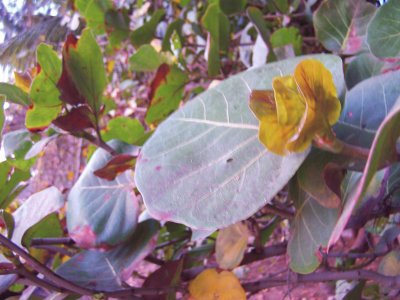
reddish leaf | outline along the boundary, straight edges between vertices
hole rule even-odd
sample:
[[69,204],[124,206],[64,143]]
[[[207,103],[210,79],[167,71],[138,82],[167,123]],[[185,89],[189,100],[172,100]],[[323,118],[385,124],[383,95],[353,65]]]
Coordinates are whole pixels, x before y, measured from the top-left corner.
[[164,63],[165,64],[160,65],[160,66],[157,70],[156,74],[150,86],[150,90],[148,96],[148,97],[152,103],[156,91],[159,86],[164,82],[165,82],[166,78],[170,71],[170,69],[169,65]]
[[93,114],[87,106],[80,106],[72,108],[69,112],[64,115],[60,116],[52,122],[53,124],[62,129],[69,132],[78,132],[90,128],[95,128],[93,120]]
[[[182,271],[183,265],[183,260],[176,261],[169,261],[167,262],[148,277],[143,284],[143,287],[152,288],[156,289],[159,288],[164,288],[176,286],[180,280],[180,275]],[[148,296],[144,296],[144,300],[151,300],[172,299],[176,299],[171,297],[167,294],[158,294],[160,295]],[[170,292],[174,295],[176,292]]]
[[134,163],[134,156],[126,154],[120,154],[116,156],[115,156],[103,167],[95,171],[94,174],[99,177],[103,179],[105,179],[111,181],[115,179],[117,175],[133,167]]
[[63,58],[62,73],[60,78],[58,82],[57,81],[57,86],[61,93],[60,98],[63,102],[73,105],[83,104],[86,103],[86,99],[80,94],[71,77],[69,73],[67,68],[66,59],[68,59],[69,47],[76,47],[78,40],[73,34],[69,34],[63,48]]

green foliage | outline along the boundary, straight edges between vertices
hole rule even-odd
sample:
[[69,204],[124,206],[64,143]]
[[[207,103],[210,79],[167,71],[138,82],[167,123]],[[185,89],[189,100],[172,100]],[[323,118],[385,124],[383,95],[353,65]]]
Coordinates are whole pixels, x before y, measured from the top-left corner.
[[133,71],[142,71],[147,72],[156,70],[160,65],[166,62],[166,57],[156,51],[151,45],[144,45],[139,48],[135,54],[130,57],[130,66]]
[[201,21],[203,26],[207,30],[209,34],[208,39],[210,40],[209,44],[208,55],[208,72],[209,76],[214,76],[220,73],[221,64],[220,63],[220,52],[226,52],[228,48],[229,38],[229,30],[230,25],[228,19],[219,6],[217,2],[209,5]]
[[[0,82],[0,121],[1,137],[0,166],[1,292],[8,289],[22,297],[47,298],[91,296],[95,298],[175,299],[177,290],[186,298],[215,293],[241,300],[245,290],[253,293],[263,287],[287,283],[288,274],[279,274],[263,282],[247,282],[242,288],[234,273],[207,269],[198,276],[198,271],[216,260],[221,268],[231,269],[273,255],[288,255],[287,269],[302,274],[301,282],[337,280],[337,297],[376,299],[397,296],[399,271],[398,216],[400,201],[398,140],[400,124],[399,1],[390,0],[379,8],[364,0],[338,0],[310,1],[288,0],[133,1],[122,4],[107,0],[57,3],[42,0],[24,5],[20,14],[9,13],[7,4],[0,4],[0,27],[6,34],[6,41],[0,47],[0,63],[16,65],[15,83]],[[34,187],[25,190],[39,169],[47,144],[65,135],[85,140],[77,170],[68,174],[72,187],[61,192],[53,186],[34,194]],[[143,278],[138,273],[145,260],[161,265]],[[25,277],[42,288],[9,286]],[[345,229],[351,229],[359,238],[345,237],[345,246],[337,242]],[[26,65],[26,57],[36,48],[35,65]],[[140,277],[142,285],[133,289],[128,286],[134,277]],[[364,231],[373,242],[358,245]],[[60,16],[46,15],[46,8],[59,9]],[[69,27],[71,32],[63,44],[57,43]],[[16,111],[25,113],[25,127],[20,123]],[[342,279],[355,281],[344,285],[347,291],[340,294]],[[369,263],[382,256],[378,269]],[[44,9],[28,11],[29,7],[41,4]],[[272,275],[276,267],[272,264],[265,267]],[[21,20],[28,20],[33,26],[28,30]],[[9,251],[8,241],[16,246]]]

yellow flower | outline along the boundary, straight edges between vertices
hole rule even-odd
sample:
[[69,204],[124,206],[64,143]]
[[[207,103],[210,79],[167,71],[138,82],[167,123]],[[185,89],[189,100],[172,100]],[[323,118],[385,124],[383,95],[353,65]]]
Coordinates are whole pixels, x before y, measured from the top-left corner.
[[341,107],[331,73],[320,61],[313,59],[307,59],[298,64],[293,75],[277,77],[273,80],[273,90],[253,91],[250,97],[250,107],[260,122],[259,139],[274,154],[284,155],[294,152],[302,152],[310,146],[313,139],[327,143],[333,142],[335,138],[330,127],[339,119]]

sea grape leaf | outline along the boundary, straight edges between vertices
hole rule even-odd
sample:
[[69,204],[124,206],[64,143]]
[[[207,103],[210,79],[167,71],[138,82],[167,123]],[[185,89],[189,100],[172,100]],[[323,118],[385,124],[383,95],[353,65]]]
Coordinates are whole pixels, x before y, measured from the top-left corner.
[[221,65],[220,60],[220,51],[224,52],[228,50],[230,25],[229,20],[225,14],[220,10],[218,3],[211,3],[208,7],[204,15],[201,20],[201,22],[204,27],[208,32],[207,50],[208,50],[207,60],[208,68],[208,76],[214,76],[219,74]]
[[[133,191],[134,187],[132,171],[127,171],[119,175],[111,181],[97,177],[94,172],[108,163],[112,156],[102,149],[98,149],[92,156],[84,171],[72,188],[68,196],[67,219],[67,225],[69,234],[80,247],[85,248],[100,248],[107,249],[124,241],[132,234],[136,227],[138,212],[138,205],[136,197]],[[137,148],[120,142],[112,141],[108,144],[119,153],[131,154]]]
[[131,41],[135,48],[139,48],[141,46],[145,44],[148,44],[153,40],[156,29],[158,25],[164,16],[166,12],[162,9],[157,9],[153,14],[150,20],[140,27],[134,30],[131,34]]
[[154,249],[156,242],[155,235],[158,233],[160,226],[157,221],[151,219],[138,224],[134,233],[130,235],[126,241],[109,251],[91,250],[82,251],[60,266],[56,271],[59,275],[79,285],[90,288],[103,291],[108,291],[119,290],[125,287],[122,282],[127,280],[135,269],[137,264]]
[[61,61],[58,57],[56,52],[48,45],[44,44],[40,44],[36,51],[36,55],[38,67],[38,73],[32,83],[30,93],[29,95],[32,100],[33,104],[26,113],[26,127],[30,130],[40,130],[48,127],[61,111],[60,93],[56,84],[61,75]]
[[[293,73],[295,67],[305,56],[270,64],[235,75],[196,97],[162,123],[143,147],[136,164],[135,181],[150,214],[157,219],[182,223],[195,229],[212,230],[225,227],[247,218],[271,200],[285,185],[297,170],[307,156],[307,152],[285,156],[278,156],[268,152],[258,139],[258,122],[248,107],[249,96],[252,90],[272,89],[272,81],[274,77]],[[341,61],[338,57],[330,55],[306,56],[320,60],[331,72],[339,95],[344,90],[344,84]]]
[[356,205],[364,196],[377,170],[384,164],[392,163],[398,161],[398,156],[396,148],[396,143],[400,134],[398,130],[400,127],[400,97],[398,99],[384,120],[379,127],[372,144],[368,159],[362,176],[360,182],[357,187],[347,198],[342,212],[333,231],[329,241],[329,245],[333,245],[340,237]]
[[23,235],[24,237],[25,232],[44,218],[52,213],[60,210],[65,205],[64,197],[58,189],[54,187],[50,187],[46,189],[34,194],[27,199],[13,214],[15,222],[15,227],[13,236],[12,241],[21,246]]
[[363,0],[325,0],[314,13],[313,22],[317,38],[323,44],[325,48],[336,53],[350,54],[354,54],[363,50],[368,50],[366,43],[366,34],[368,22],[373,16],[376,10],[375,6]]
[[31,103],[27,93],[26,93],[22,90],[14,85],[7,83],[3,82],[0,82],[0,95],[4,96],[6,101],[24,106],[29,106]]
[[63,53],[63,65],[67,70],[68,74],[72,80],[80,95],[84,97],[86,102],[96,116],[99,112],[102,102],[103,92],[107,82],[102,53],[93,34],[89,29],[85,29],[79,39],[75,41],[71,41],[67,39],[66,48]]
[[178,108],[183,96],[185,86],[188,78],[186,73],[182,71],[176,66],[169,66],[166,64],[162,64],[159,68],[155,77],[151,85],[150,98],[151,102],[146,114],[145,120],[147,124],[159,123]]
[[102,130],[101,134],[103,139],[106,141],[113,139],[117,139],[126,143],[131,144],[135,144],[142,138],[145,133],[145,131],[139,120],[137,119],[122,116],[111,119],[108,123],[106,128]]
[[321,262],[318,258],[318,251],[320,247],[325,247],[327,244],[337,219],[339,211],[337,208],[328,208],[321,205],[306,192],[296,185],[294,182],[291,186],[290,195],[296,207],[296,214],[292,226],[292,231],[287,250],[290,258],[290,268],[295,272],[303,274],[310,273],[317,269]]
[[324,177],[324,172],[327,165],[333,161],[335,156],[325,151],[321,151],[315,149],[314,148],[310,154],[299,169],[298,174],[298,182],[300,187],[305,191],[316,201],[321,205],[325,207],[332,208],[338,208],[341,204],[341,197],[330,188],[327,184]]
[[159,66],[167,61],[165,57],[160,53],[155,50],[153,46],[147,44],[141,46],[129,59],[131,69],[134,71],[142,71],[147,72],[156,70]]
[[400,2],[395,0],[391,0],[377,10],[368,27],[367,40],[370,50],[375,56],[383,58],[396,57],[400,57],[400,24],[398,21],[400,18]]
[[349,64],[347,68],[345,76],[347,88],[351,89],[355,86],[360,82],[373,76],[380,74],[383,67],[384,67],[385,63],[383,60],[380,60],[368,53],[362,53],[354,58]]
[[346,97],[341,116],[334,128],[334,130],[339,138],[347,143],[363,147],[370,148],[375,135],[378,128],[385,118],[400,94],[400,86],[397,84],[400,79],[400,71],[396,71],[372,77],[363,81],[346,93]]

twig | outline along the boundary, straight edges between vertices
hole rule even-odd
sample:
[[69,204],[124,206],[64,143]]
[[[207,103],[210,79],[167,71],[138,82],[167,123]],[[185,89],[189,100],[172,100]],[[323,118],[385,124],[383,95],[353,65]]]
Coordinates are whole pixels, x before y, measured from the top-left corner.
[[275,207],[275,206],[268,204],[264,207],[264,209],[265,211],[273,214],[278,215],[284,218],[285,219],[289,219],[289,220],[294,218],[294,214],[291,212],[290,211]]
[[75,243],[71,238],[67,237],[62,237],[64,238],[33,238],[31,242],[31,246],[35,246],[52,245],[74,245]]
[[71,292],[75,294],[86,295],[92,295],[94,291],[79,286],[63,278],[55,273],[50,269],[41,263],[32,256],[17,245],[11,241],[7,239],[4,235],[0,234],[0,243],[21,257],[35,270],[43,275],[49,280],[60,287],[62,287]]
[[[343,280],[371,280],[375,282],[392,288],[396,287],[400,287],[400,276],[386,276],[376,272],[368,270],[351,270],[353,271],[333,272],[316,272],[309,274],[295,274],[295,276],[291,276],[291,284],[319,282]],[[263,289],[279,286],[286,285],[288,282],[287,276],[282,276],[278,278],[271,278],[267,277],[257,281],[253,282],[244,283],[243,286],[245,290],[250,292],[259,291]]]

